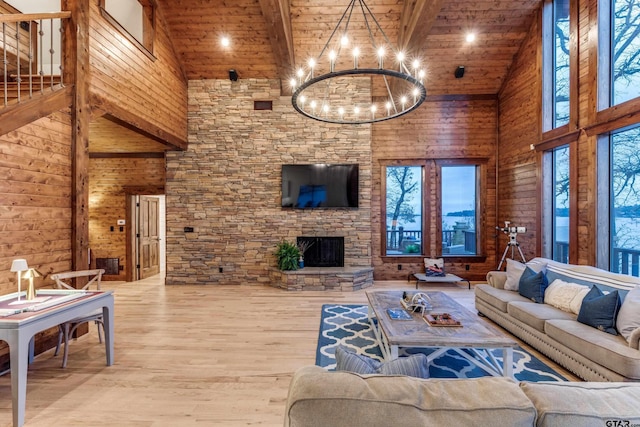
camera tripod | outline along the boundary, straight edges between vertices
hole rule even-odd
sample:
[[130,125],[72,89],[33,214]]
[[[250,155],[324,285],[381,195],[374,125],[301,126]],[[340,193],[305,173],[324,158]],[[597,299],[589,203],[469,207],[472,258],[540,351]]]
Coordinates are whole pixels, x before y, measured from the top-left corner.
[[498,271],[500,271],[502,265],[506,258],[509,248],[511,248],[511,259],[515,259],[514,258],[516,247],[523,263],[526,263],[526,260],[520,247],[516,239],[517,233],[515,232],[509,232],[509,241],[506,247],[498,266]]

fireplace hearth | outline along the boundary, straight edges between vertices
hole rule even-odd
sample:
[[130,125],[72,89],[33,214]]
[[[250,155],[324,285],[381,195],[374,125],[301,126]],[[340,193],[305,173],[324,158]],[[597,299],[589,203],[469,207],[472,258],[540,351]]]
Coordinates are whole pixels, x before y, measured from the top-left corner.
[[308,242],[311,244],[304,254],[304,259],[305,267],[344,267],[344,237],[320,237],[302,236],[297,238],[297,243]]

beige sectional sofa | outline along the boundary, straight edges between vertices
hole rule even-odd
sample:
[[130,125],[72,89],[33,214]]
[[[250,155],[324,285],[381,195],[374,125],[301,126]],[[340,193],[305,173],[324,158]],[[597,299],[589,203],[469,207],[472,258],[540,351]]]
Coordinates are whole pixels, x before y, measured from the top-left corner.
[[[487,284],[475,285],[475,305],[478,312],[490,319],[553,360],[587,381],[640,381],[640,327],[631,331],[627,340],[621,334],[613,335],[577,321],[576,313],[559,309],[546,303],[539,304],[521,296],[518,291],[504,289],[508,272],[494,271],[487,274]],[[626,294],[640,285],[640,278],[612,273],[593,267],[564,264],[543,258],[537,258],[527,263],[533,266],[543,266],[550,284],[556,279],[588,286],[596,285],[606,293],[618,289],[624,307]],[[626,313],[631,313],[630,307],[626,306]],[[632,310],[637,313],[640,308],[636,307]]]
[[600,427],[610,425],[640,425],[640,413],[637,408],[640,401],[640,383],[574,383],[566,382],[518,383],[506,377],[487,377],[475,379],[421,379],[405,376],[361,375],[347,372],[331,372],[316,366],[307,366],[296,371],[290,384],[284,423],[284,427],[342,427],[365,426],[369,427],[464,426],[539,426],[563,426]]

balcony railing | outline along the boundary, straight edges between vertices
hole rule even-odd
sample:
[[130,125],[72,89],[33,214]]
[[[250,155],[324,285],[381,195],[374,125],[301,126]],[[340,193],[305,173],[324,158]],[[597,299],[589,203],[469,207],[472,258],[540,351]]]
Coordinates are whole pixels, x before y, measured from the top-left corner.
[[[612,259],[610,271],[633,276],[640,277],[640,250],[624,248],[613,248],[612,255]],[[569,257],[569,246],[568,242],[556,241],[554,244],[554,260],[565,263],[568,263]]]
[[0,14],[0,21],[2,32],[0,41],[3,59],[2,72],[2,91],[3,103],[5,107],[12,103],[19,103],[24,99],[31,99],[35,93],[42,93],[46,90],[54,90],[58,87],[64,86],[62,61],[63,39],[60,33],[64,21],[70,18],[71,12],[58,12],[56,13],[22,14]]
[[[414,254],[416,249],[421,255],[422,234],[422,230],[405,230],[399,226],[397,230],[387,230],[387,248],[387,254]],[[476,254],[476,233],[472,230],[443,230],[442,235],[442,253],[451,255],[456,254],[469,255]],[[461,234],[463,240],[458,243],[456,236]]]

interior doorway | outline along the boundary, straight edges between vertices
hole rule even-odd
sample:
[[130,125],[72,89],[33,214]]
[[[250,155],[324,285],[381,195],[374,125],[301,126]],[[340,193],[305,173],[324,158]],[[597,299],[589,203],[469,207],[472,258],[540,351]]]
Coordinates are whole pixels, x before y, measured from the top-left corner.
[[136,281],[159,274],[163,274],[166,270],[166,204],[164,195],[131,195],[129,215],[129,223],[132,225],[130,235],[128,250],[131,254],[131,265],[129,281]]

